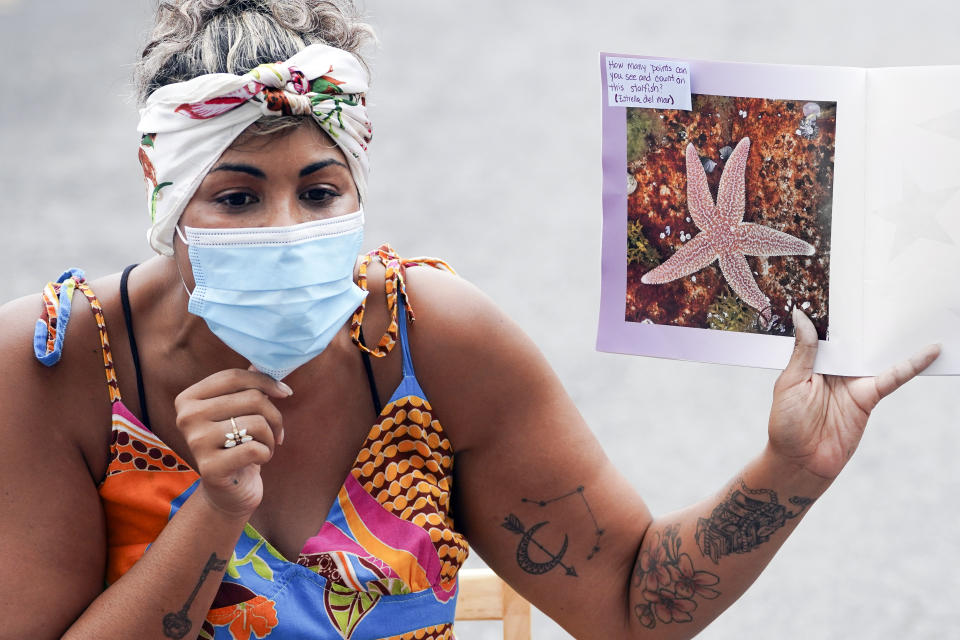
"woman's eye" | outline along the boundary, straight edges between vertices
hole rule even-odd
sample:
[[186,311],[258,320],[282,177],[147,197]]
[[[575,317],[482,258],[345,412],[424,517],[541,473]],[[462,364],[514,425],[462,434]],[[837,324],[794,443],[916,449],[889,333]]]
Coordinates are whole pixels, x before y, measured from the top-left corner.
[[330,189],[322,188],[315,188],[305,191],[301,196],[302,199],[315,204],[322,204],[328,202],[340,194]]
[[241,192],[236,192],[227,194],[217,199],[217,203],[224,205],[230,208],[238,208],[252,204],[258,201],[257,199],[249,193]]

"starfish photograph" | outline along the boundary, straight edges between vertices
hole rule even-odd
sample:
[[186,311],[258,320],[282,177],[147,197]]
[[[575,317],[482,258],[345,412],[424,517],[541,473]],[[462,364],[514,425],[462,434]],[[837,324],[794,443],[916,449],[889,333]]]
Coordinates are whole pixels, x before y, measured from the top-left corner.
[[688,144],[686,149],[687,201],[690,217],[700,232],[689,240],[664,262],[642,276],[641,282],[645,284],[662,284],[693,274],[717,260],[724,279],[736,295],[759,313],[761,329],[769,326],[772,316],[769,300],[759,288],[744,256],[814,255],[815,250],[812,245],[791,235],[760,224],[743,222],[745,203],[745,172],[751,139],[744,137],[730,155],[723,170],[715,203],[710,192],[704,168],[693,144]]
[[836,102],[693,95],[691,111],[627,108],[627,281],[625,313],[626,321],[787,336],[793,333],[791,310],[797,306],[812,319],[821,339],[828,339],[828,301]]

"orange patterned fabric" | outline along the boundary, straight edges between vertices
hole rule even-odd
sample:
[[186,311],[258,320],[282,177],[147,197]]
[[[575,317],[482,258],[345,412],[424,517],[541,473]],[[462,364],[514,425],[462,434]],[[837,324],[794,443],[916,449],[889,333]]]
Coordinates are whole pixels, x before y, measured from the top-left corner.
[[109,463],[106,474],[98,489],[107,525],[107,583],[112,584],[134,565],[166,526],[171,513],[171,505],[197,481],[198,477],[185,461],[138,421],[120,400],[113,404],[112,429]]
[[430,404],[416,395],[398,399],[385,408],[379,424],[374,426],[358,456],[352,473],[363,488],[387,511],[427,531],[441,561],[440,578],[445,581],[452,580],[469,551],[462,535],[455,531],[450,513],[453,455],[452,448],[439,423],[432,417]]
[[261,596],[256,596],[252,599],[238,604],[210,609],[205,619],[212,627],[219,626],[228,626],[228,630],[235,640],[250,640],[251,634],[258,638],[265,638],[278,623],[278,619],[274,601]]
[[384,357],[391,351],[397,340],[399,330],[398,313],[398,293],[404,295],[408,317],[411,322],[415,320],[415,315],[411,304],[406,294],[405,271],[407,267],[427,265],[442,269],[455,274],[454,269],[444,261],[436,258],[424,257],[406,259],[400,258],[388,243],[384,243],[377,249],[372,251],[362,258],[358,270],[357,286],[367,291],[367,270],[370,263],[376,258],[385,266],[385,288],[390,322],[386,331],[372,350],[360,341],[360,330],[365,311],[366,299],[358,308],[351,321],[350,334],[353,341],[360,349],[376,357]]

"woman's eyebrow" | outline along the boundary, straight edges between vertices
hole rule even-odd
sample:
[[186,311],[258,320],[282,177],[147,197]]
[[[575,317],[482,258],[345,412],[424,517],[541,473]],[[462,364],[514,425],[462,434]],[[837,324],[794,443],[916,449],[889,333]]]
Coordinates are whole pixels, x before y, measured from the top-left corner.
[[299,173],[299,177],[304,177],[312,173],[332,165],[340,166],[349,171],[349,167],[343,163],[335,159],[330,158],[309,165],[303,168]]
[[256,167],[249,165],[242,164],[224,163],[213,168],[210,172],[211,173],[219,171],[233,171],[245,173],[254,177],[266,179],[266,175],[263,171]]

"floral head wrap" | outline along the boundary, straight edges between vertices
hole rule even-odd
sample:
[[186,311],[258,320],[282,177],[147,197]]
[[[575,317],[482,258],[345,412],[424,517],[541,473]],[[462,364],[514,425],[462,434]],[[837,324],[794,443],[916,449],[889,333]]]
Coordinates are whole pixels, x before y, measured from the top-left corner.
[[357,59],[348,52],[322,44],[313,44],[284,62],[260,65],[243,76],[224,73],[202,75],[185,82],[163,86],[151,94],[140,114],[138,129],[142,136],[139,155],[146,182],[149,211],[152,223],[148,236],[151,247],[160,254],[172,256],[174,230],[181,214],[196,190],[215,162],[241,132],[262,116],[295,115],[312,115],[344,153],[362,203],[365,199],[368,169],[367,146],[372,137],[372,129],[366,113],[367,74]]

